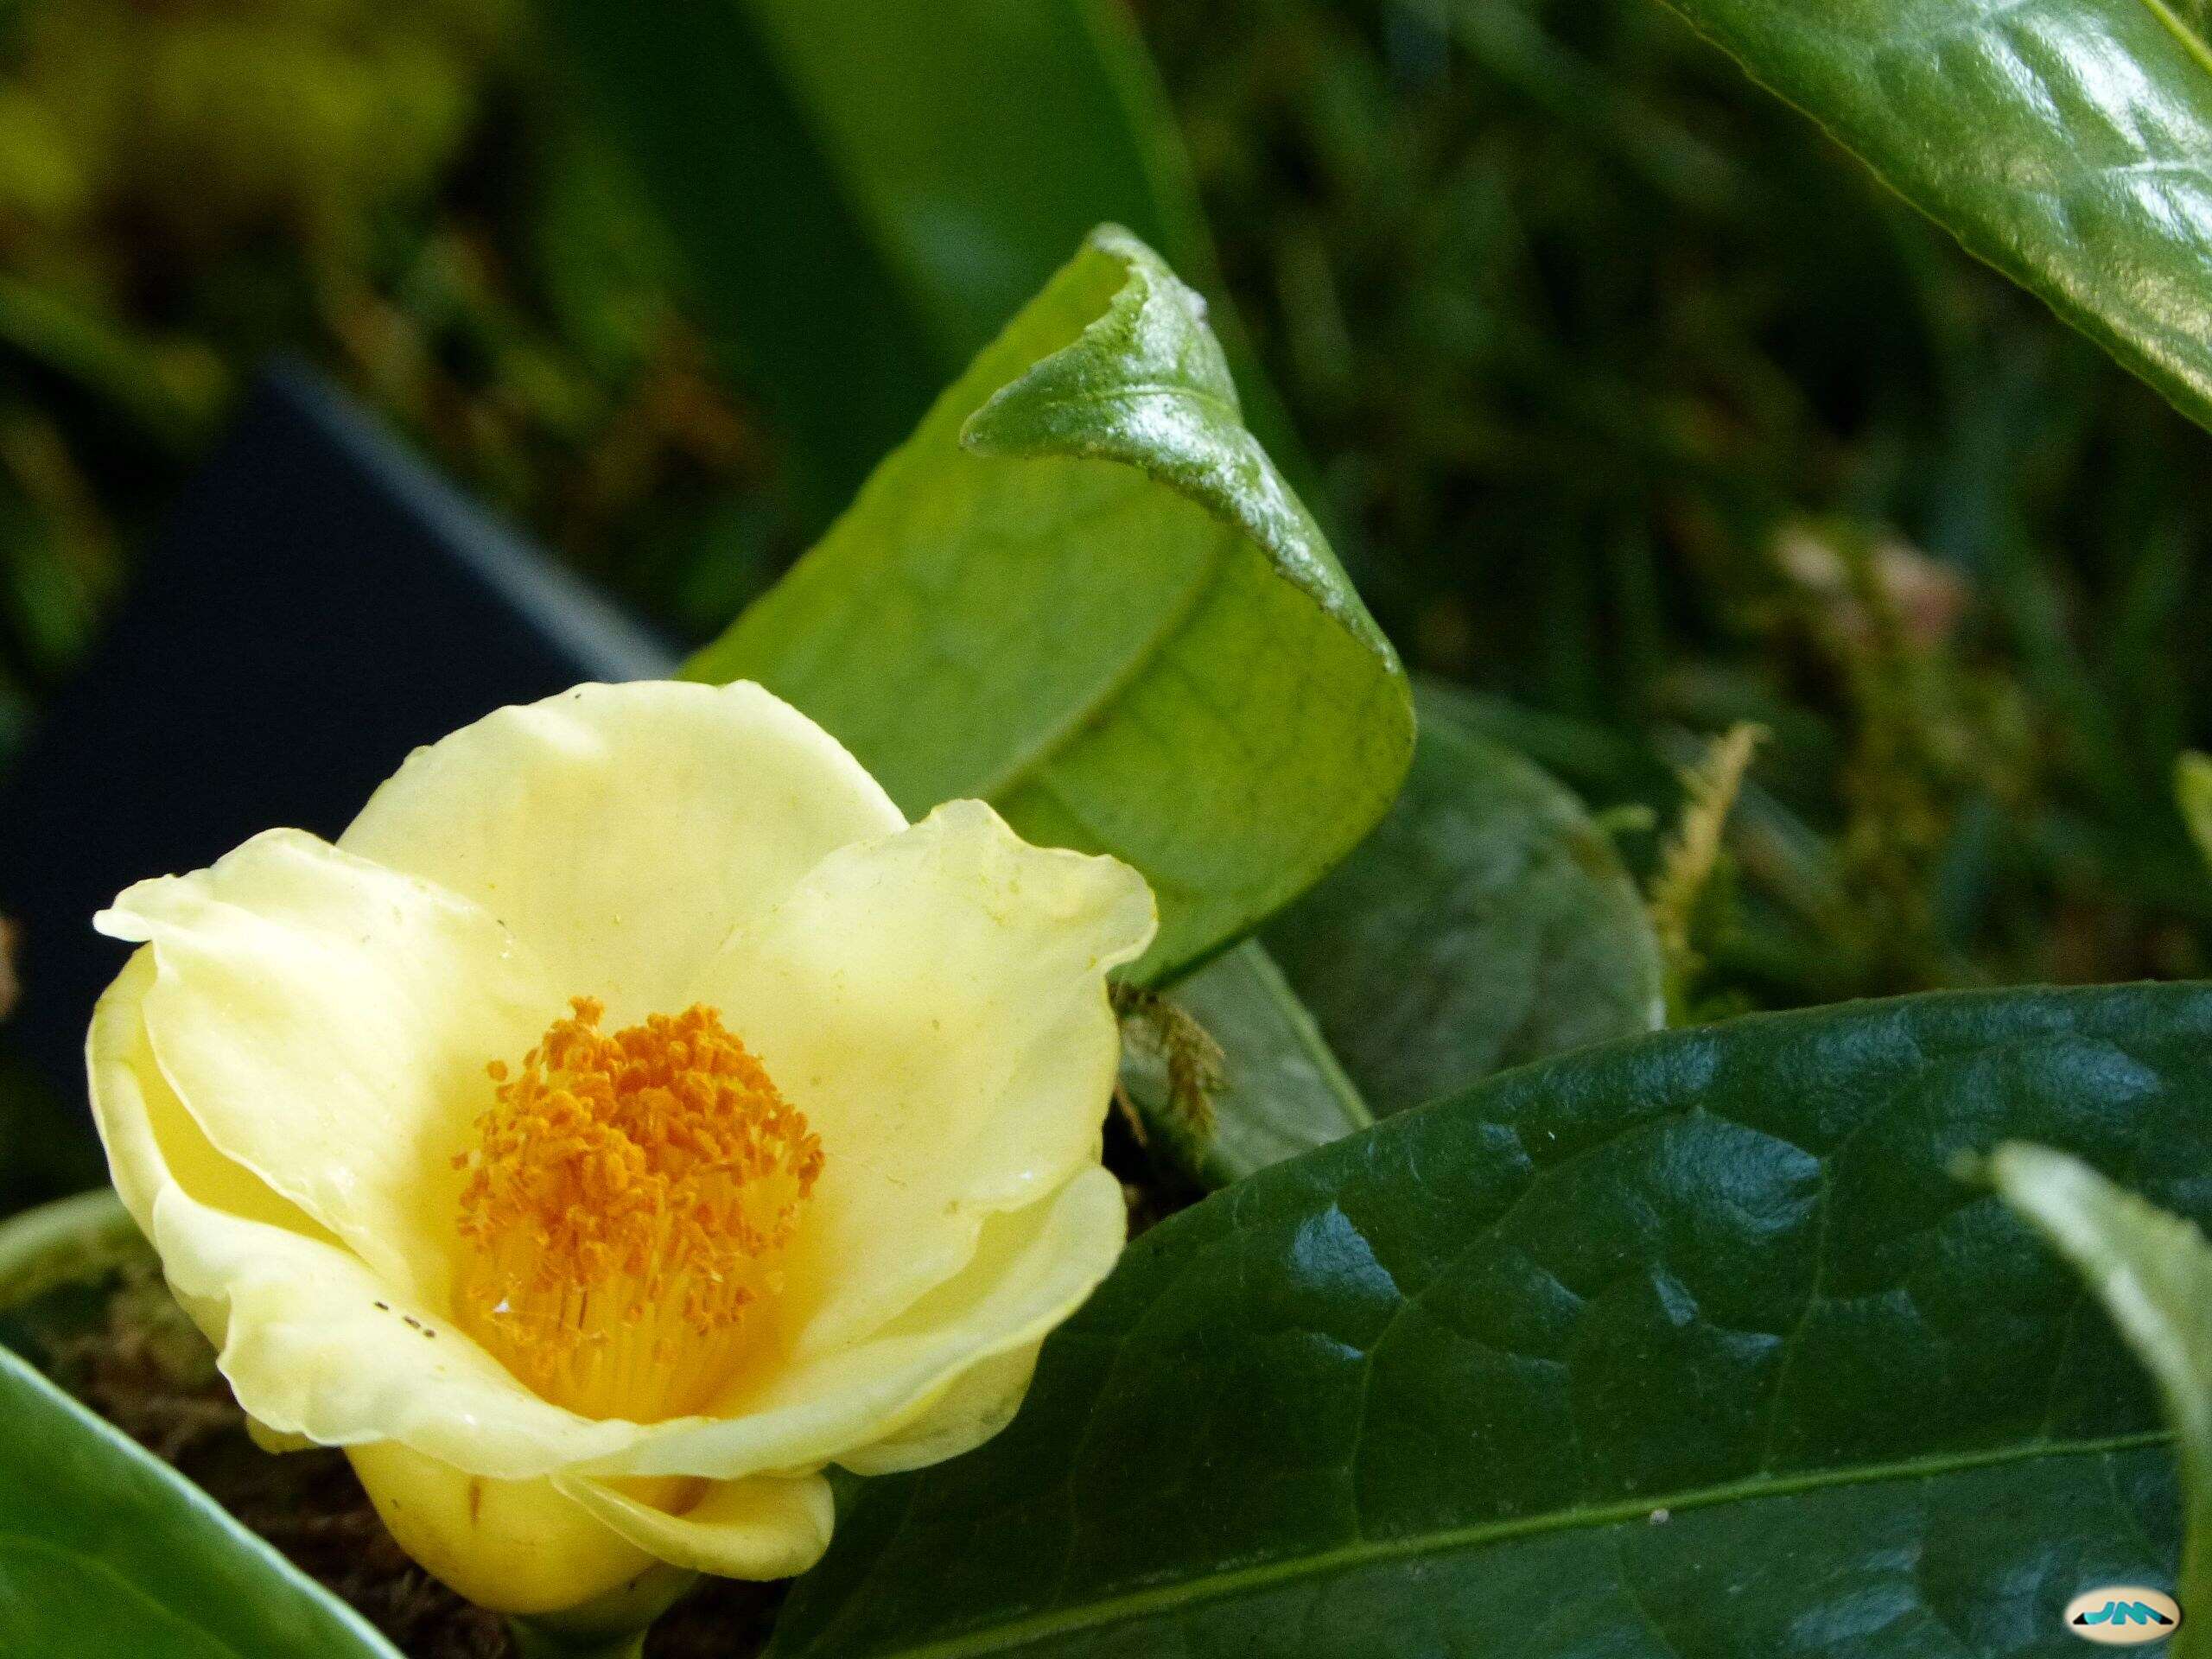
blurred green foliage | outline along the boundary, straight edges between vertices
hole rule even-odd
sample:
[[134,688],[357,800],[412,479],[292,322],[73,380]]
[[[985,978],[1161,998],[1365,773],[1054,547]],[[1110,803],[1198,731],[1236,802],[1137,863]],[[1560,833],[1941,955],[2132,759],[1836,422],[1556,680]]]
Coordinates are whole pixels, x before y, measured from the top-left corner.
[[636,601],[701,632],[728,620],[756,530],[743,501],[770,470],[771,441],[705,371],[706,353],[672,306],[655,228],[544,61],[519,0],[16,0],[0,7],[0,707],[13,707],[63,669],[119,575],[123,549],[159,510],[255,366],[277,353],[305,356],[365,396],[494,506],[521,518]]
[[[1748,721],[1769,732],[1699,904],[1691,1015],[1942,984],[2205,972],[2212,888],[2171,802],[2171,765],[2206,724],[2206,437],[1878,187],[1865,171],[1648,0],[1135,0],[1211,216],[1230,293],[1324,474],[1325,507],[1371,606],[1415,664],[1469,684],[1471,717],[1581,789],[1648,873],[1711,734]],[[683,635],[715,631],[797,547],[776,429],[714,369],[652,219],[518,0],[0,0],[0,740],[67,667],[155,514],[257,359],[299,353],[370,398],[449,472]]]
[[1405,0],[1402,4],[1244,0],[1198,9],[1157,1],[1144,9],[1246,316],[1364,546],[1357,572],[1377,613],[1414,658],[1495,693],[1495,724],[1605,804],[1642,798],[1672,810],[1668,782],[1707,734],[1751,720],[1772,733],[1734,820],[1732,897],[1707,916],[1709,1008],[1985,981],[2104,979],[2203,972],[2208,887],[2167,797],[2173,754],[2205,716],[2206,437],[1878,187],[1860,167],[1649,0]]

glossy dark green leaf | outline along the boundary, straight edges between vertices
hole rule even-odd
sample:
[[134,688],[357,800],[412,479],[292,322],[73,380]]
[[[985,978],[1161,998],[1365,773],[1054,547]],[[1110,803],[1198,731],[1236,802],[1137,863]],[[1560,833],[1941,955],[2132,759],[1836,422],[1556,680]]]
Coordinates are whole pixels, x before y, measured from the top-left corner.
[[1123,1084],[1160,1151],[1192,1179],[1210,1188],[1219,1186],[1370,1126],[1375,1119],[1280,969],[1259,944],[1249,940],[1179,982],[1165,995],[1217,1046],[1218,1078],[1203,1112],[1195,1118],[1174,1094],[1167,1052],[1177,1034],[1143,1020],[1125,1022]]
[[2191,1217],[2212,1208],[2212,988],[1937,995],[1761,1017],[1639,1039],[1520,1069],[1245,1180],[1141,1236],[1093,1300],[1047,1343],[1027,1406],[1001,1438],[938,1469],[861,1484],[823,1565],[798,1583],[775,1641],[781,1659],[929,1654],[1364,1656],[1508,1653],[1518,1659],[2067,1654],[2059,1610],[2091,1584],[2170,1580],[2180,1540],[2170,1437],[2141,1370],[2067,1269],[1994,1193],[1954,1178],[1960,1158],[2017,1136],[2061,1147]]
[[2200,6],[2156,0],[1666,0],[1761,81],[1812,116],[1908,200],[1951,230],[1969,250],[2033,290],[2200,423],[2212,423],[2212,65]]
[[359,1619],[228,1515],[207,1496],[111,1426],[68,1399],[13,1353],[0,1348],[0,1652],[48,1659],[118,1659],[118,1656],[160,1656],[162,1659],[396,1659],[395,1651]]
[[1662,958],[1643,902],[1609,841],[1569,791],[1535,766],[1471,728],[1446,694],[1424,690],[1415,754],[1403,791],[1386,817],[1344,864],[1266,929],[1267,943],[1346,1070],[1380,1114],[1421,1103],[1511,1065],[1655,1028],[1663,1018]]
[[1157,978],[1205,957],[1305,889],[1376,822],[1397,789],[1412,748],[1412,709],[1402,671],[1310,517],[1240,420],[1237,397],[1198,296],[1124,231],[1099,231],[938,403],[810,554],[689,666],[696,677],[760,680],[842,739],[911,814],[959,796],[988,798],[1031,840],[1119,855],[1147,875],[1160,904],[1161,934],[1138,971]]
[[1109,0],[735,0],[705,6],[671,0],[556,0],[550,8],[578,74],[594,93],[688,260],[702,320],[791,429],[833,507],[912,427],[933,397],[1039,289],[1092,225],[1109,219],[1130,226],[1192,280],[1211,288],[1213,257],[1181,144],[1149,61],[1124,10]]
[[[2188,1497],[2188,1529],[2178,1591],[2183,1607],[2212,1613],[2212,1249],[2197,1226],[2144,1202],[2074,1159],[2042,1147],[2016,1144],[2001,1147],[1988,1160],[1988,1172],[2000,1194],[2075,1266],[2161,1388],[2177,1439]],[[2188,1659],[2212,1651],[2212,1619],[2200,1616],[2169,1650]]]

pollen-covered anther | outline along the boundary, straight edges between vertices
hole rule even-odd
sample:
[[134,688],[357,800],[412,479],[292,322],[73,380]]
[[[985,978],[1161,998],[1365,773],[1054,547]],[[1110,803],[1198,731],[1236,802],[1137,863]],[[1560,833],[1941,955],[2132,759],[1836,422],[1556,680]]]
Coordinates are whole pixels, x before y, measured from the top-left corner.
[[478,1119],[479,1147],[454,1161],[467,1172],[458,1227],[465,1245],[455,1311],[465,1327],[540,1395],[586,1415],[652,1421],[704,1408],[741,1357],[747,1310],[781,1287],[778,1261],[823,1163],[819,1141],[715,1009],[702,1005],[602,1035],[600,1002],[580,996],[513,1071],[498,1060],[487,1066],[495,1103]]

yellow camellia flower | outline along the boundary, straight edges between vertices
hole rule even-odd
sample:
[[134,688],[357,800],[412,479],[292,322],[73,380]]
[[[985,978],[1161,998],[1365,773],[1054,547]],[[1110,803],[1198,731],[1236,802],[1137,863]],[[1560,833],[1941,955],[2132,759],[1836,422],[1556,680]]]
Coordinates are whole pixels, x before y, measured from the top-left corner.
[[828,1545],[830,1464],[864,1474],[912,1468],[973,1447],[1013,1415],[1042,1339],[1110,1269],[1125,1236],[1122,1192],[1099,1157],[1119,1043],[1103,976],[1142,951],[1154,927],[1147,887],[1120,862],[1027,845],[982,804],[955,802],[912,826],[859,764],[824,732],[756,685],[597,685],[496,714],[412,756],[333,845],[296,830],[263,833],[205,870],[131,887],[97,925],[143,947],[99,1004],[88,1045],[92,1099],[117,1185],[262,1433],[345,1447],[392,1534],[429,1571],[483,1605],[527,1615],[619,1597],[661,1563],[747,1579],[799,1573]]

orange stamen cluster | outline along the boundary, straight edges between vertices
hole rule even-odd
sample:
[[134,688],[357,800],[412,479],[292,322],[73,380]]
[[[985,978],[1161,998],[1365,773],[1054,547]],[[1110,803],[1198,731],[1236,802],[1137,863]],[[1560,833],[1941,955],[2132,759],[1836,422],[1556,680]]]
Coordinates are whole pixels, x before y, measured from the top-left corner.
[[746,1310],[781,1287],[776,1263],[823,1164],[820,1141],[714,1008],[699,1005],[603,1036],[598,1001],[577,997],[511,1077],[504,1063],[489,1065],[496,1103],[478,1120],[480,1147],[454,1161],[466,1172],[459,1231],[469,1248],[457,1280],[456,1315],[490,1351],[544,1396],[585,1414],[651,1421],[702,1408],[736,1365]]

